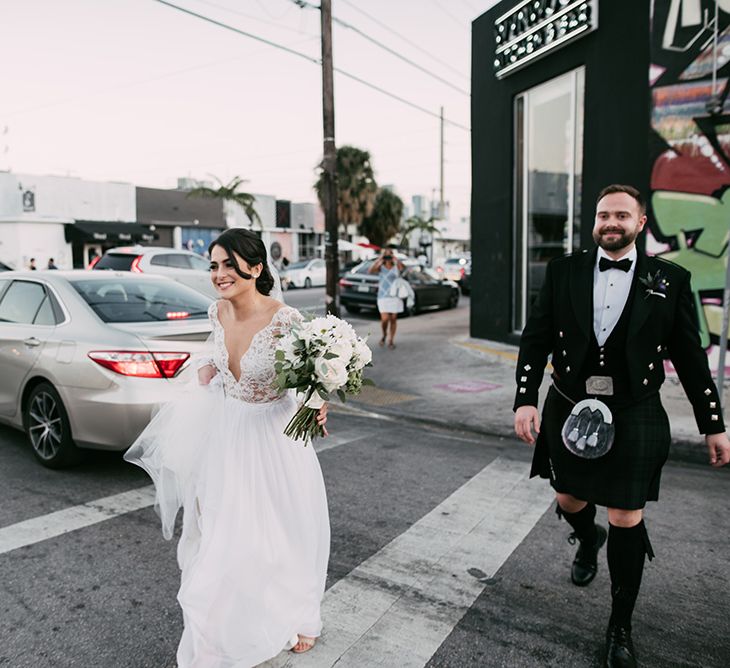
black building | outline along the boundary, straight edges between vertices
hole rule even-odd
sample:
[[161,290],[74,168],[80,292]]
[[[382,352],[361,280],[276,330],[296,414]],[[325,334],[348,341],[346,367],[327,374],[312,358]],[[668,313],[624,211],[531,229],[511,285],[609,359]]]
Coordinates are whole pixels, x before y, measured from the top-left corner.
[[724,285],[724,267],[730,212],[730,114],[727,97],[730,54],[730,15],[724,5],[712,0],[683,3],[673,0],[504,0],[474,21],[472,53],[472,290],[471,335],[516,343],[542,281],[546,264],[553,257],[594,245],[591,237],[597,192],[610,183],[631,183],[649,197],[649,228],[646,237],[647,249],[691,268],[704,344],[709,345],[718,331],[716,300]]

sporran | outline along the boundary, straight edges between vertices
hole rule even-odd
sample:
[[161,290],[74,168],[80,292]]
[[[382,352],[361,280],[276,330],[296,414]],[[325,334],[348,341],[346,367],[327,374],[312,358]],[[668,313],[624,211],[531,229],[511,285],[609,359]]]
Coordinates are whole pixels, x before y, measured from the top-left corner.
[[615,427],[611,411],[606,404],[597,399],[586,399],[575,404],[570,414],[564,423],[561,434],[563,442],[568,450],[573,454],[584,459],[595,459],[603,456],[610,451],[613,444],[615,433]]

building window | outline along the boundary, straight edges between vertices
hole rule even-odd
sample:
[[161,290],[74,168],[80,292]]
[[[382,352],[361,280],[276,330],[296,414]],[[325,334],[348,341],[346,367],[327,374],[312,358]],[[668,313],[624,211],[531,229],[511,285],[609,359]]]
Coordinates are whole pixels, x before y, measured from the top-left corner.
[[323,244],[323,235],[314,233],[303,233],[299,235],[299,260],[309,259],[319,256],[318,247]]
[[572,252],[580,243],[580,198],[582,179],[584,92],[584,68],[579,68],[526,91],[515,97],[515,163],[514,198],[515,202],[513,283],[514,289],[513,329],[517,332],[522,330],[543,283],[547,264],[551,259]]

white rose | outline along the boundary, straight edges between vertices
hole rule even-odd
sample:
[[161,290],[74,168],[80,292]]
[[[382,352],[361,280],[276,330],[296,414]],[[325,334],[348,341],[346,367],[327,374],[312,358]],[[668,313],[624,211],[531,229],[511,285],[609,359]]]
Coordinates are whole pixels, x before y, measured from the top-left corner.
[[349,364],[353,354],[353,348],[349,341],[345,339],[338,339],[326,347],[326,352],[334,355],[346,365]]
[[316,378],[325,388],[329,392],[339,389],[347,383],[348,377],[348,373],[345,364],[338,358],[327,360],[323,357],[318,357],[314,363]]
[[363,368],[372,361],[372,352],[365,340],[358,338],[354,346],[354,355],[356,359],[356,368],[361,369]]

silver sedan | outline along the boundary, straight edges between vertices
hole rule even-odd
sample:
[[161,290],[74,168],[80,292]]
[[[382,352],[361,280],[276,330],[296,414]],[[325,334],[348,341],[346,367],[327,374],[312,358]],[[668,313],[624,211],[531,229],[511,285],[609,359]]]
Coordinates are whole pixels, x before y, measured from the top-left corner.
[[211,331],[206,312],[211,300],[202,294],[162,276],[141,276],[123,272],[95,272],[82,271],[4,272],[0,275],[0,422],[25,430],[38,461],[49,468],[59,468],[78,461],[83,448],[122,450],[129,447],[149,421],[154,408],[174,396],[194,375],[192,355],[202,351]]

